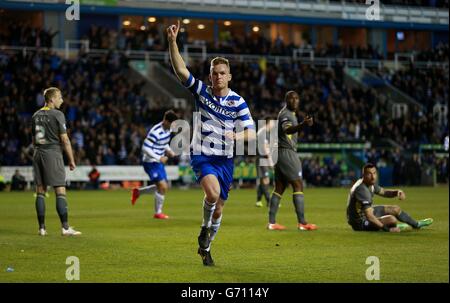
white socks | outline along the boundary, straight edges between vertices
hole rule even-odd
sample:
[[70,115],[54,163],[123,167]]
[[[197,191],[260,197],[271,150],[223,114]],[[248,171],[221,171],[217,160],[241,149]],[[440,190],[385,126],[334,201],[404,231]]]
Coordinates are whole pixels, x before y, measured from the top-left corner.
[[158,214],[162,213],[162,209],[165,197],[165,196],[160,194],[157,192],[155,192],[155,213]]
[[212,218],[210,232],[210,239],[211,241],[214,240],[214,239],[221,224],[222,216],[222,214],[220,217],[216,219]]
[[211,225],[212,216],[216,207],[216,203],[210,204],[205,198],[203,201],[203,217],[202,226],[205,226],[209,228]]

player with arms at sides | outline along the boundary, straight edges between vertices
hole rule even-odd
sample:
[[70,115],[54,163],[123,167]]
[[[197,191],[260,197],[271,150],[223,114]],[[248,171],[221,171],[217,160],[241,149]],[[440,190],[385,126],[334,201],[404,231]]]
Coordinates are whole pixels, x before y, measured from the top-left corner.
[[68,219],[68,211],[66,197],[66,179],[62,148],[68,157],[70,171],[73,171],[76,167],[70,141],[66,129],[66,123],[64,115],[59,109],[63,102],[61,91],[55,87],[48,87],[44,92],[45,106],[33,114],[32,119],[32,140],[34,148],[33,163],[34,178],[36,187],[36,198],[35,203],[39,227],[38,234],[42,236],[47,235],[45,223],[45,194],[48,185],[54,188],[56,196],[56,207],[61,223],[63,236],[77,236],[82,234],[69,226]]
[[264,148],[263,152],[260,152],[258,147],[258,153],[256,158],[257,180],[257,200],[255,206],[258,207],[264,206],[261,200],[263,195],[265,198],[267,207],[269,207],[270,199],[269,187],[270,183],[270,171],[273,167],[273,161],[271,155],[271,147],[269,144],[270,137],[269,139],[270,132],[273,128],[276,122],[268,117],[264,120],[266,121],[266,125],[259,129],[257,133],[257,138],[258,142],[264,142],[263,144]]
[[304,231],[316,230],[317,226],[306,221],[304,211],[304,198],[301,162],[297,153],[297,146],[298,134],[304,127],[313,125],[313,118],[307,115],[302,122],[298,123],[296,113],[300,102],[298,93],[294,91],[288,91],[285,95],[285,100],[286,104],[279,113],[278,118],[278,160],[275,166],[275,189],[272,194],[270,203],[269,218],[269,222],[266,229],[273,230],[284,230],[285,226],[276,223],[276,216],[282,195],[289,184],[293,187],[293,201],[297,217],[297,229]]
[[169,145],[171,137],[171,131],[170,127],[172,122],[179,118],[173,110],[170,110],[165,112],[163,120],[152,127],[148,133],[142,145],[142,158],[144,170],[148,175],[152,184],[148,186],[139,188],[133,188],[132,193],[131,202],[133,206],[142,193],[143,194],[152,193],[156,186],[156,190],[154,200],[154,206],[155,212],[153,217],[156,219],[167,219],[170,217],[163,213],[162,210],[166,194],[168,190],[168,183],[167,176],[164,165],[168,162],[168,157],[173,157],[175,156]]
[[[189,71],[179,52],[176,40],[180,27],[180,20],[178,24],[167,27],[167,33],[171,63],[174,71],[181,82],[190,90],[194,97],[197,110],[201,117],[201,130],[194,129],[193,139],[191,143],[191,165],[198,181],[204,191],[203,208],[203,220],[198,241],[199,246],[198,252],[205,266],[213,266],[214,262],[210,254],[211,242],[215,237],[221,224],[223,208],[233,181],[233,152],[234,140],[254,140],[256,136],[254,123],[247,105],[244,99],[227,86],[231,79],[230,66],[227,59],[220,57],[215,58],[211,61],[209,79],[212,86],[208,86],[200,80],[195,78]],[[236,126],[245,130],[239,132],[234,131]]]
[[[397,205],[384,205],[372,206],[374,194],[388,198],[398,197],[399,200],[403,200],[407,197],[402,190],[388,190],[381,187],[377,184],[377,170],[374,164],[368,163],[363,168],[363,178],[359,179],[352,187],[348,196],[347,209],[347,220],[349,225],[356,231],[377,231],[382,230],[388,232],[399,232],[410,228],[419,229],[433,223],[433,219],[429,218],[423,220],[417,221],[412,218]],[[405,223],[398,223],[400,221]]]

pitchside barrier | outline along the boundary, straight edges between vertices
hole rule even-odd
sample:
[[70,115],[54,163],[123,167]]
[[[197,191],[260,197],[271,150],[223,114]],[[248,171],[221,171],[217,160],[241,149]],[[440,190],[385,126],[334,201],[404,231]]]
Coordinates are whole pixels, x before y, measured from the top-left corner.
[[[448,145],[448,135],[445,140],[447,141],[443,144],[421,144],[419,147],[419,154],[422,159],[426,159],[431,155],[435,160],[442,161],[448,160],[449,156]],[[422,169],[421,174],[421,181],[422,185],[435,185],[439,182],[444,182],[438,178],[436,168],[433,164],[426,164],[424,169]],[[440,177],[443,178],[442,174]]]
[[[133,181],[149,182],[149,178],[142,166],[96,166],[96,167],[100,174],[100,182]],[[4,178],[5,182],[10,182],[16,170],[18,170],[22,176],[24,176],[29,188],[33,178],[33,170],[32,166],[4,166],[0,168],[0,173]],[[89,174],[93,167],[91,166],[77,166],[74,171],[70,171],[68,167],[66,167],[66,178],[68,183],[73,182],[89,182],[88,174]],[[166,171],[169,182],[175,180],[179,179],[180,175],[178,166],[170,166],[166,166]]]
[[[96,167],[100,174],[99,182],[108,182],[137,181],[147,183],[149,179],[142,166],[96,166]],[[169,182],[174,181],[180,181],[185,184],[195,183],[195,175],[190,166],[182,165],[178,166],[174,165],[170,165],[165,167]],[[0,175],[4,177],[4,182],[10,182],[16,170],[23,176],[29,187],[33,181],[33,170],[32,166],[5,166],[0,168]],[[234,180],[255,180],[257,176],[256,167],[255,163],[246,163],[242,162],[235,166],[234,175]],[[70,171],[68,167],[66,167],[66,178],[68,183],[73,182],[89,182],[89,178],[88,175],[92,169],[92,166],[78,166],[74,171]]]
[[[351,170],[357,173],[353,178],[360,178],[360,170],[363,165],[367,150],[371,148],[371,143],[301,143],[298,145],[299,157],[304,160],[315,158],[320,160],[321,165],[324,165],[333,159],[340,166],[343,176],[338,184],[333,184],[333,186],[348,186],[352,180],[344,178]],[[139,182],[148,183],[149,179],[142,166],[95,166],[100,173],[100,182],[122,182],[122,186],[127,188]],[[166,170],[169,183],[172,181],[180,181],[182,185],[187,185],[195,183],[195,175],[189,164],[180,164],[179,166],[173,165],[166,166]],[[257,177],[257,168],[254,160],[244,159],[240,161],[236,161],[233,177],[235,181],[238,181],[239,187],[243,182],[250,181],[254,181]],[[0,168],[0,177],[3,177],[4,182],[9,183],[16,170],[22,175],[30,188],[33,181],[33,171],[32,166],[4,166]],[[88,174],[92,170],[92,166],[78,166],[75,171],[70,171],[66,166],[66,174],[68,183],[73,182],[89,182]],[[434,145],[421,145],[419,149],[419,155],[424,156],[429,153],[433,153],[435,158],[448,158],[448,146],[438,144]],[[422,166],[421,179],[421,185],[436,185],[436,168],[431,164],[430,166]],[[379,170],[380,184],[391,187],[393,180],[392,166],[380,165]],[[272,169],[269,173],[271,178],[274,178]]]

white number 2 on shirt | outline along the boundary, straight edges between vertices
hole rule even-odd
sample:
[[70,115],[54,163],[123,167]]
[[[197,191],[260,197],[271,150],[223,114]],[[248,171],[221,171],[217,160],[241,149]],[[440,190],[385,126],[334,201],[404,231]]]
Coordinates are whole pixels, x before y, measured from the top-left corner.
[[44,127],[40,125],[36,125],[35,128],[35,134],[36,142],[39,144],[44,144],[46,143],[45,134],[45,129]]

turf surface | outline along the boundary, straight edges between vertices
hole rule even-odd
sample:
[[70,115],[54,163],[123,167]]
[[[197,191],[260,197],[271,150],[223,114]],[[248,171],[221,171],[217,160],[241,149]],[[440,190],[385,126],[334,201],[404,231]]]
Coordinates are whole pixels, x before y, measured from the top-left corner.
[[405,201],[375,197],[375,204],[397,204],[416,219],[431,217],[435,220],[434,224],[422,230],[396,234],[380,232],[353,232],[346,222],[345,214],[347,189],[306,188],[306,218],[319,226],[319,231],[301,232],[296,229],[296,219],[289,190],[284,195],[276,221],[289,227],[284,231],[269,231],[265,229],[267,221],[267,207],[255,208],[255,190],[232,190],[224,211],[223,223],[212,247],[212,254],[217,266],[210,268],[202,266],[200,257],[196,254],[197,240],[202,214],[202,193],[199,189],[181,190],[173,188],[167,195],[164,210],[171,218],[165,221],[153,219],[153,196],[142,196],[133,207],[130,203],[128,191],[68,191],[69,223],[84,233],[80,238],[61,237],[53,192],[46,200],[47,210],[46,223],[49,236],[38,237],[34,200],[32,192],[0,193],[0,282],[66,282],[66,257],[75,255],[80,261],[80,282],[366,282],[367,256],[377,256],[380,262],[380,282],[449,282],[449,216],[448,187],[431,188],[403,188],[407,196]]

